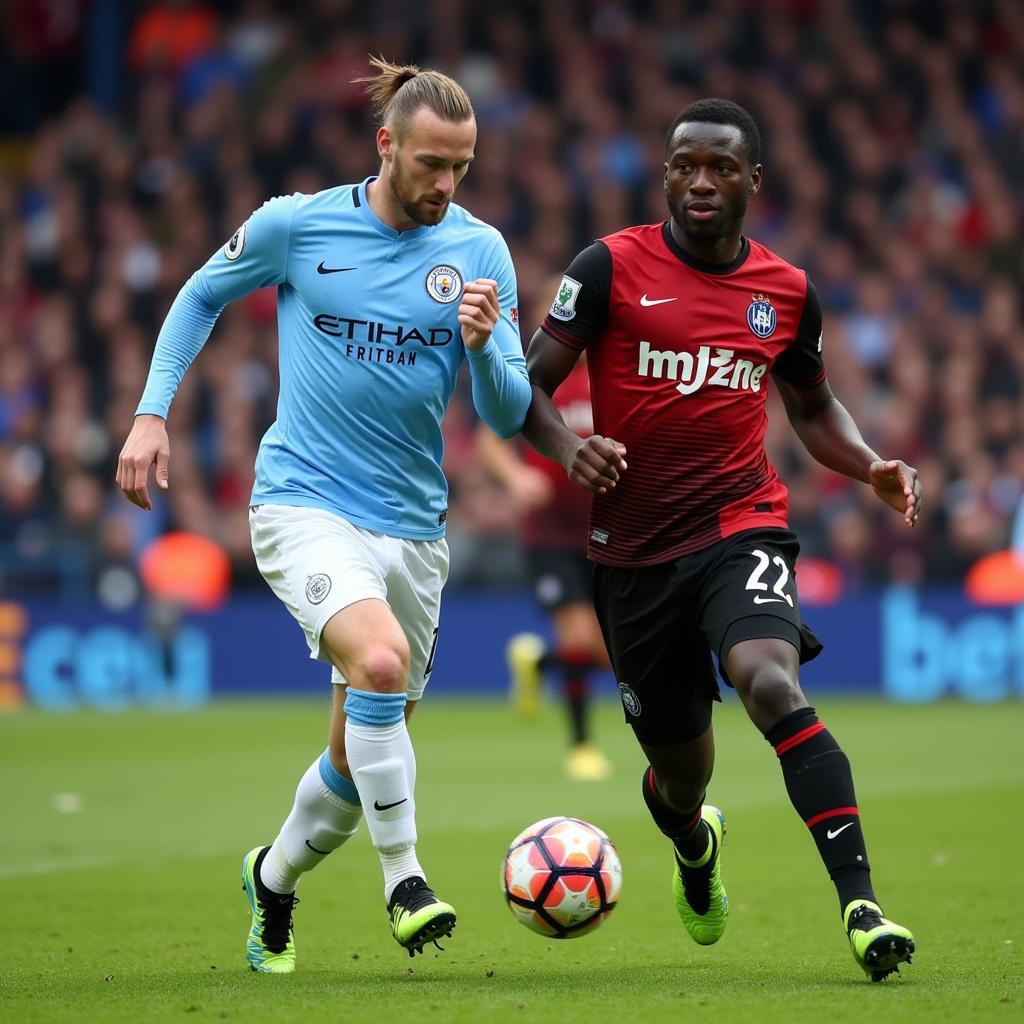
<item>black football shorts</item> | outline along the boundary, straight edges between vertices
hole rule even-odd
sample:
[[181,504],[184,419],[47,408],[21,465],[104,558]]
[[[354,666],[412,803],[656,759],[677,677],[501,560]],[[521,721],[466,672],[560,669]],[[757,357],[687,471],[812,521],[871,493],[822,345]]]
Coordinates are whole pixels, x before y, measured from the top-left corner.
[[528,547],[525,551],[526,563],[534,596],[540,606],[548,612],[576,603],[591,603],[593,595],[593,565],[587,557],[585,549],[573,549],[557,547]]
[[703,550],[666,563],[634,568],[597,565],[594,576],[594,603],[622,698],[626,719],[641,743],[657,745],[687,742],[701,736],[710,724],[713,701],[721,700],[712,652],[723,666],[726,654],[738,641],[772,637],[787,640],[799,651],[801,663],[815,658],[823,646],[800,618],[794,571],[800,545],[794,532],[780,528],[759,528],[736,533]]

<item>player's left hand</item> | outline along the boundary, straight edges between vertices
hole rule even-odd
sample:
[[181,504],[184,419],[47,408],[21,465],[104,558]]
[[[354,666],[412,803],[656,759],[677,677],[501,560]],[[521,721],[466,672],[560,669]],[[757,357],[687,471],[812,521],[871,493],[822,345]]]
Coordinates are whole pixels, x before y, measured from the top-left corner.
[[500,315],[500,306],[498,300],[498,283],[493,279],[478,279],[466,283],[463,292],[458,309],[458,319],[461,325],[461,334],[466,350],[477,351],[483,347],[492,333]]
[[878,497],[896,510],[903,513],[906,523],[911,527],[916,526],[920,514],[922,502],[922,490],[916,469],[899,460],[874,461],[869,468],[869,482]]

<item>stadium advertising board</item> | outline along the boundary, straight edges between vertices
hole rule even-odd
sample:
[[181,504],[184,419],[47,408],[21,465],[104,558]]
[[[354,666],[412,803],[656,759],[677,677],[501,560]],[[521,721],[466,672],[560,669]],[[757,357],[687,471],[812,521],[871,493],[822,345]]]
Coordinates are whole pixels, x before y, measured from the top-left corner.
[[[148,631],[142,614],[117,615],[54,604],[19,604],[19,614],[1,620],[20,623],[17,632],[0,638],[4,680],[9,691],[19,691],[35,706],[61,711],[84,707],[113,710],[134,706],[187,710],[221,694],[312,694],[326,685],[327,668],[308,659],[304,641],[290,619],[270,599],[237,599],[213,614],[188,616],[173,636],[163,641]],[[880,693],[900,702],[925,702],[951,696],[984,703],[1024,696],[1024,606],[985,608],[970,604],[955,592],[893,588],[803,610],[806,618],[826,644],[823,655],[803,668],[803,680],[809,692]],[[453,591],[445,600],[430,691],[435,694],[500,695],[507,683],[503,649],[510,634],[526,629],[544,634],[549,627],[526,596]],[[615,693],[610,677],[605,692]]]

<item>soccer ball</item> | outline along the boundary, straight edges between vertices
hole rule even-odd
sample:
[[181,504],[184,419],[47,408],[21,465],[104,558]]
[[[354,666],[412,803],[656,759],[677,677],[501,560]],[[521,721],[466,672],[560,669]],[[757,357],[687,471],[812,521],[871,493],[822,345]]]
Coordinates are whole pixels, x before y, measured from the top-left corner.
[[621,889],[622,869],[615,847],[604,832],[586,821],[569,817],[550,817],[530,825],[512,841],[504,862],[503,887],[506,900],[516,919],[533,931],[551,938],[564,939],[577,937],[596,930],[616,906]]

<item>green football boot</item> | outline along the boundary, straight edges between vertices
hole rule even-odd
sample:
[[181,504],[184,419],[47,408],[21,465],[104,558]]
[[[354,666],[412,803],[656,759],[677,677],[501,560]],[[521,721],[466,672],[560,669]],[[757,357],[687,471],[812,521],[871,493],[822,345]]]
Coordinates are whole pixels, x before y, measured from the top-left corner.
[[295,971],[296,956],[292,920],[292,910],[299,901],[294,894],[277,894],[268,889],[259,879],[259,869],[269,847],[256,847],[245,856],[242,863],[243,888],[248,896],[252,917],[252,921],[247,944],[247,956],[252,971],[262,973],[291,973]]
[[432,941],[441,949],[436,940],[445,935],[450,936],[456,923],[455,911],[450,905],[439,900],[421,877],[414,876],[401,881],[396,887],[387,906],[392,932],[397,942],[408,950],[410,957],[423,952],[423,946]]
[[676,907],[680,917],[693,940],[702,945],[712,945],[721,938],[727,923],[729,900],[721,879],[721,850],[725,835],[723,811],[706,803],[701,809],[701,817],[706,822],[711,838],[710,850],[698,867],[685,863],[676,851],[675,855],[675,869],[673,877],[673,890]]
[[879,905],[865,900],[855,900],[846,907],[843,917],[854,958],[875,983],[894,973],[898,973],[898,964],[911,962],[911,956],[915,950],[915,941],[909,930],[884,918]]

